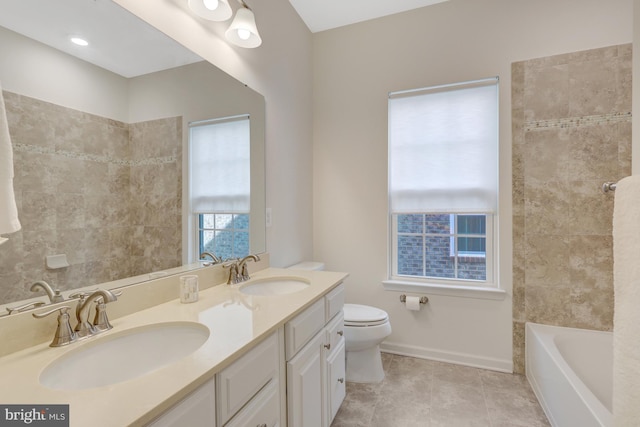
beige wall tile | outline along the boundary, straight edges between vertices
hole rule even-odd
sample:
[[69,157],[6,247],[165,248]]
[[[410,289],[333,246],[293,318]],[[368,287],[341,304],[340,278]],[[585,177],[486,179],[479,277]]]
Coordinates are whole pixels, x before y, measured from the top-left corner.
[[[0,296],[0,303],[32,297],[29,287],[35,280],[46,280],[64,290],[131,276],[133,269],[131,255],[146,256],[153,250],[159,256],[158,261],[137,262],[138,266],[145,266],[147,270],[174,267],[181,263],[181,176],[182,118],[168,118],[131,125],[11,93],[3,92],[14,150],[16,200],[23,229],[14,235],[7,245],[12,245],[11,256],[0,259],[0,271],[4,271]],[[45,270],[44,256],[65,253],[71,266],[59,271]],[[146,237],[132,228],[132,217],[138,225],[145,220],[155,227],[152,237]],[[141,149],[138,159],[132,157],[132,145]]]
[[525,285],[529,285],[533,284],[547,286],[568,286],[572,283],[570,282],[569,259],[569,241],[568,237],[527,233],[525,239]]
[[570,281],[573,287],[585,289],[596,289],[613,291],[613,238],[609,235],[602,236],[570,236],[570,256],[569,261],[570,277]]
[[569,116],[569,67],[566,65],[557,65],[546,67],[526,67],[525,75],[524,98],[524,108],[526,120],[542,120]]
[[538,130],[525,133],[525,143],[523,150],[524,178],[527,183],[539,182],[560,181],[568,179],[567,165],[570,161],[570,135],[568,131],[564,129],[551,129],[547,130]]
[[[630,121],[631,45],[621,45],[526,61],[512,65],[513,145],[513,231],[514,265],[513,272],[514,368],[518,373],[524,371],[524,325],[527,321],[592,329],[611,330],[613,317],[612,236],[613,194],[604,194],[600,189],[604,182],[618,180],[631,173],[631,125]],[[524,127],[519,123],[523,109],[526,121]],[[522,273],[515,263],[524,263],[524,282]]]

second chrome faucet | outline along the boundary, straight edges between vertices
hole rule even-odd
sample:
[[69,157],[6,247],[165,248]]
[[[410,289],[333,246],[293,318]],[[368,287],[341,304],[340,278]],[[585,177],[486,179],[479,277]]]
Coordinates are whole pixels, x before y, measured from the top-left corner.
[[250,276],[248,271],[247,262],[251,260],[255,262],[260,261],[259,255],[250,254],[239,260],[233,261],[228,264],[224,265],[225,268],[229,268],[229,277],[226,283],[231,285],[243,282],[250,279]]
[[[116,295],[111,291],[104,289],[100,289],[88,294],[80,294],[76,312],[77,326],[72,330],[70,323],[70,317],[68,313],[70,306],[63,306],[43,313],[33,314],[34,318],[43,318],[55,312],[59,311],[57,329],[53,340],[49,346],[56,347],[63,346],[71,343],[94,335],[112,328],[106,315],[105,304],[117,300]],[[90,307],[95,300],[96,304],[96,315],[92,324],[88,319]]]

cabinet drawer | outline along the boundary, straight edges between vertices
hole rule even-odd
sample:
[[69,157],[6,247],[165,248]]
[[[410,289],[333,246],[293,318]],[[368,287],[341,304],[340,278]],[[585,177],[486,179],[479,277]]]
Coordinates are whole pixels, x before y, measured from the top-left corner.
[[327,335],[327,342],[329,345],[329,351],[333,351],[338,345],[341,339],[343,339],[344,333],[344,315],[342,309],[337,314],[326,327]]
[[210,427],[215,426],[215,389],[214,380],[212,378],[185,398],[147,425],[147,427],[180,427],[187,426],[198,427]]
[[325,323],[325,303],[323,298],[315,303],[285,325],[286,360],[290,360],[314,335],[324,327]]
[[219,421],[218,425],[223,425],[235,414],[272,379],[277,382],[279,375],[279,356],[277,335],[273,334],[216,376],[216,392],[218,400],[217,415]]
[[328,293],[327,293],[325,297],[326,303],[326,314],[325,323],[334,317],[338,312],[342,310],[344,305],[345,286],[342,282],[341,284]]
[[225,427],[248,427],[259,426],[276,427],[280,426],[280,408],[279,385],[278,381],[272,381],[235,416]]

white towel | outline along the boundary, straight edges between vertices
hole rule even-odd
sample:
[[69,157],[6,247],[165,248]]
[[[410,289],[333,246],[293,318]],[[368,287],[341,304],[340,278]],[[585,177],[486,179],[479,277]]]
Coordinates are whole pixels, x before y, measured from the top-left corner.
[[[5,107],[1,86],[0,87],[0,235],[18,231],[21,227],[18,216],[13,185],[14,170],[13,165],[13,153],[11,140],[9,132]],[[0,237],[0,244],[4,243],[6,239]]]
[[640,426],[640,279],[640,174],[619,180],[615,192],[613,225],[614,285],[615,298],[614,325],[613,405],[614,427]]

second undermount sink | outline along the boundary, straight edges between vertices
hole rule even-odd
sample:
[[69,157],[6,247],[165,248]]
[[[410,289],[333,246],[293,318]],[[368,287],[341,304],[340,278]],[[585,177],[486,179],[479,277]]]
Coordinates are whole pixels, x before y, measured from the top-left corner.
[[272,277],[252,280],[246,284],[241,286],[240,290],[243,294],[263,296],[284,295],[300,291],[305,289],[310,285],[310,281],[304,278],[284,276],[286,277]]
[[130,380],[145,375],[179,360],[200,348],[208,338],[210,333],[208,327],[195,322],[168,322],[134,328],[100,338],[94,338],[55,360],[44,369],[40,376],[40,383],[46,387],[59,390],[80,390],[110,385]]

